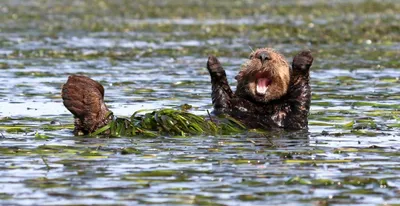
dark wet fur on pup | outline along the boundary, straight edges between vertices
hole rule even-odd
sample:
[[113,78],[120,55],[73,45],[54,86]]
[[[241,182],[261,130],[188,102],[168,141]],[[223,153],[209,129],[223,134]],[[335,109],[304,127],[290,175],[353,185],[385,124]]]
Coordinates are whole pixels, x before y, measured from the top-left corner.
[[[311,89],[309,83],[309,70],[313,62],[313,58],[310,51],[302,51],[294,57],[291,68],[287,64],[283,57],[278,53],[270,49],[259,49],[251,54],[250,59],[244,66],[237,77],[238,83],[238,87],[235,93],[233,93],[228,83],[225,71],[216,57],[210,56],[207,63],[207,68],[211,76],[212,90],[212,100],[215,114],[227,114],[239,120],[249,128],[258,128],[269,129],[274,128],[297,129],[304,129],[308,128],[308,116],[311,99]],[[257,87],[258,81],[254,75],[264,76],[262,84],[269,84],[267,87],[263,85]],[[261,71],[257,73],[257,70],[262,67],[266,67]],[[269,88],[273,89],[273,93],[268,93]],[[274,81],[278,84],[273,85]],[[266,93],[265,88],[268,88]]]
[[107,107],[104,102],[104,90],[103,86],[99,83],[85,76],[73,75],[69,77],[67,82],[63,85],[62,90],[62,97],[64,106],[74,115],[75,121],[75,125],[74,134],[77,135],[89,134],[106,125],[113,118],[111,113],[111,115],[107,116],[110,111]]

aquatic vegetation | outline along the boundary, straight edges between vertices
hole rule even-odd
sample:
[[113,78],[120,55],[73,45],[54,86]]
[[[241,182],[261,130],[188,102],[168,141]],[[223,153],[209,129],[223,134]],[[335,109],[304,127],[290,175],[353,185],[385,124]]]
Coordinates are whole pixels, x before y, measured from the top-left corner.
[[[65,1],[43,0],[2,0],[0,6],[0,169],[1,180],[0,201],[3,205],[43,204],[90,205],[263,205],[267,204],[282,205],[394,205],[399,204],[400,174],[400,107],[399,15],[400,5],[397,0],[320,1],[316,0],[259,1],[243,0],[114,0],[73,0]],[[210,80],[205,67],[208,54],[219,57],[234,88],[234,77],[251,50],[259,47],[274,47],[289,60],[302,49],[311,49],[315,58],[311,73],[312,99],[308,131],[242,131],[233,120],[214,117],[210,118],[206,110],[211,110],[210,91]],[[119,118],[103,129],[110,130],[112,135],[92,134],[91,138],[73,136],[73,117],[61,104],[60,87],[72,73],[86,75],[104,84],[106,103]]]
[[108,124],[89,135],[91,136],[95,136],[103,133],[112,137],[127,136],[135,136],[140,135],[152,137],[156,137],[160,135],[165,135],[180,136],[184,137],[188,135],[201,135],[203,134],[218,135],[236,134],[245,131],[245,126],[235,119],[228,116],[220,117],[209,117],[209,119],[180,110],[168,109],[162,109],[146,113],[141,116],[137,115],[147,110],[137,111],[128,119],[116,118]]

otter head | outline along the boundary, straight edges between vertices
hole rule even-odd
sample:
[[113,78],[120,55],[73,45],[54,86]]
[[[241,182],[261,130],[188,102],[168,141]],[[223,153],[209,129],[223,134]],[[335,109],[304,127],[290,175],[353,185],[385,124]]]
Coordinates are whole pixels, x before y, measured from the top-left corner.
[[267,103],[272,100],[278,99],[287,93],[290,79],[290,70],[289,65],[282,55],[269,48],[261,48],[263,49],[258,49],[250,54],[250,58],[243,66],[236,78],[238,82],[236,93],[236,95],[246,98],[250,97],[252,99],[257,102]]

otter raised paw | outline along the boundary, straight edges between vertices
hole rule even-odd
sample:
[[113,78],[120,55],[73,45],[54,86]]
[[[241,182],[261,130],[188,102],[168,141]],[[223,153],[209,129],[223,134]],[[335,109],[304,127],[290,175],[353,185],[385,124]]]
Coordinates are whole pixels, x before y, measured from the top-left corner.
[[216,112],[223,112],[225,108],[230,108],[230,100],[233,96],[233,93],[228,83],[226,76],[226,74],[222,66],[216,57],[212,56],[211,55],[208,59],[207,64],[207,68],[209,72],[211,77],[212,89],[212,101],[213,105],[216,110]]
[[309,69],[313,61],[313,57],[309,51],[304,51],[296,55],[294,59],[291,67],[282,55],[275,51],[269,48],[262,48],[251,53],[248,61],[243,65],[241,70],[236,77],[238,84],[235,93],[231,91],[224,71],[217,58],[210,56],[207,65],[208,70],[211,76],[212,88],[212,97],[214,109],[217,114],[222,113],[228,114],[233,117],[239,120],[250,128],[262,128],[266,129],[271,128],[302,129],[307,128],[308,124],[307,118],[309,110],[311,95],[311,90],[309,84]]
[[62,97],[64,106],[74,115],[75,119],[75,124],[74,135],[80,135],[89,134],[93,132],[99,128],[107,124],[113,117],[112,113],[107,107],[104,102],[104,89],[102,85],[95,81],[89,78],[84,76],[73,75],[68,78],[68,81],[63,85],[62,90]]

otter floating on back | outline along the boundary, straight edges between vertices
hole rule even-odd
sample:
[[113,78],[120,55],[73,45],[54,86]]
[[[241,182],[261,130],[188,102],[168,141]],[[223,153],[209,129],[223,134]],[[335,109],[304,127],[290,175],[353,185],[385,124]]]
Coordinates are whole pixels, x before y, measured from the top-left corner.
[[240,121],[249,128],[257,128],[268,129],[273,128],[296,129],[306,129],[308,126],[308,116],[311,98],[311,89],[309,83],[309,70],[313,62],[313,58],[310,51],[302,51],[294,57],[291,68],[283,56],[270,48],[261,48],[251,53],[249,59],[243,66],[236,78],[238,82],[237,88],[234,94],[228,84],[225,72],[217,58],[213,56],[210,56],[207,63],[207,68],[211,76],[212,90],[212,101],[215,114],[227,114]]

